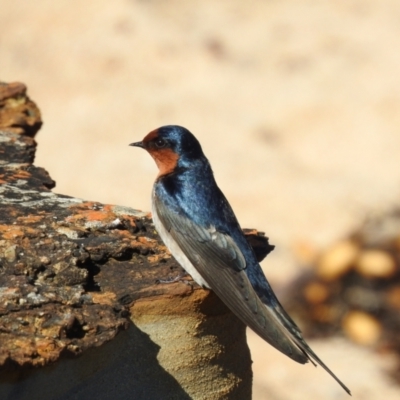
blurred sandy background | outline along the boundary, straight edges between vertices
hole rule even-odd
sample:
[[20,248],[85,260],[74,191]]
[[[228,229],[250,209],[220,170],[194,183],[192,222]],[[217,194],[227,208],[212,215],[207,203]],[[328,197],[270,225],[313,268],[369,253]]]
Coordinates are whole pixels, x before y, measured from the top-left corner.
[[[254,227],[264,231],[278,248],[262,263],[268,277],[278,288],[299,272],[292,254],[293,246],[302,241],[322,247],[345,234],[367,215],[385,209],[398,202],[400,187],[400,4],[397,0],[342,0],[334,1],[288,0],[218,1],[100,0],[89,2],[74,0],[0,0],[0,80],[21,81],[28,85],[29,94],[42,110],[44,125],[37,138],[39,145],[36,164],[46,168],[57,182],[57,193],[150,210],[150,190],[157,170],[153,161],[145,152],[127,146],[130,142],[139,140],[151,130],[165,124],[179,124],[188,128],[198,137],[211,163],[220,186],[232,204],[243,227]],[[297,365],[275,351],[249,332],[254,362],[254,399],[346,399],[346,395],[322,369]],[[351,344],[343,339],[310,342],[318,354],[351,389],[355,399],[399,399],[400,391],[384,374],[392,360]]]

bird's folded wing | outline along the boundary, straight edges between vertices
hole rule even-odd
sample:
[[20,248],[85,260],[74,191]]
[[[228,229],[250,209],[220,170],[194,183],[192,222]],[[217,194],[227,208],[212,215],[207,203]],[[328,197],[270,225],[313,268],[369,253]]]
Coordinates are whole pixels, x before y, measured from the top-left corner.
[[193,265],[218,296],[231,310],[242,321],[270,344],[297,362],[304,364],[309,360],[308,356],[291,340],[286,328],[277,318],[272,308],[265,306],[254,290],[245,272],[246,264],[243,254],[229,235],[216,231],[214,227],[207,228],[201,227],[183,215],[167,210],[163,202],[156,200],[155,204],[158,216],[165,227]]
[[262,302],[253,288],[245,272],[246,264],[245,258],[233,239],[229,235],[218,231],[212,226],[205,228],[195,223],[180,213],[172,212],[165,207],[164,203],[155,198],[158,217],[190,261],[199,273],[218,296],[242,322],[248,326],[261,337],[274,347],[292,359],[303,364],[310,361],[315,365],[313,360],[323,367],[342,387],[347,393],[351,394],[349,390],[317,356],[304,340],[299,329],[280,304],[273,293],[267,294],[270,298]]

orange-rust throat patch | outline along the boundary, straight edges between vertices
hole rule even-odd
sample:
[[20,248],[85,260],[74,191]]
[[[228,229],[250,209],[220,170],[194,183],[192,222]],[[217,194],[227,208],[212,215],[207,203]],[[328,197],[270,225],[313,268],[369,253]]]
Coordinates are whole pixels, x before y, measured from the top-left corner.
[[158,177],[166,175],[173,172],[177,165],[179,157],[177,153],[176,154],[172,149],[148,149],[149,153],[154,159],[159,169]]

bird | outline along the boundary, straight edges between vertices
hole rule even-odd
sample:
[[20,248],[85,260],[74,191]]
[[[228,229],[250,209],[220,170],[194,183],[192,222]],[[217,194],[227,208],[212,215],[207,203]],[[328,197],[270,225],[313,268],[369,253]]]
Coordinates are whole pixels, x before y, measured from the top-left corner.
[[350,391],[342,381],[331,371],[306,343],[298,327],[279,302],[257,260],[254,251],[248,243],[230,204],[216,183],[211,166],[195,136],[186,128],[176,125],[166,125],[152,131],[140,141],[129,145],[145,149],[152,156],[159,170],[152,191],[152,215],[155,228],[166,246],[177,261],[200,287],[212,290],[241,321],[271,345],[296,362],[303,364],[310,362],[315,366],[318,364],[329,373],[350,396]]

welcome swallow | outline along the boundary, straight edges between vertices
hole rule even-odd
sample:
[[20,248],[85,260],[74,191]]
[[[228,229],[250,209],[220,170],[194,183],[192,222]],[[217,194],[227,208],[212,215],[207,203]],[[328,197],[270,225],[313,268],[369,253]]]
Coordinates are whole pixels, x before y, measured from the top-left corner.
[[217,185],[210,165],[202,150],[200,144],[193,134],[183,127],[170,125],[151,131],[142,141],[130,144],[148,151],[160,169],[152,191],[152,213],[155,226],[162,239],[174,257],[201,287],[213,290],[238,318],[271,345],[292,359],[303,364],[309,361],[320,364],[341,386],[349,395],[351,392],[319,358],[304,340],[299,329],[280,304],[261,268],[251,247],[248,243],[229,203]]

